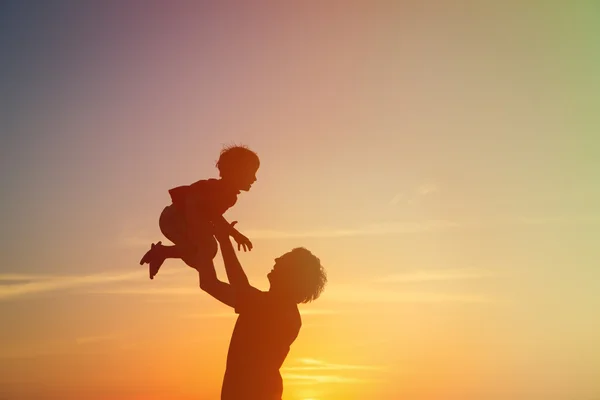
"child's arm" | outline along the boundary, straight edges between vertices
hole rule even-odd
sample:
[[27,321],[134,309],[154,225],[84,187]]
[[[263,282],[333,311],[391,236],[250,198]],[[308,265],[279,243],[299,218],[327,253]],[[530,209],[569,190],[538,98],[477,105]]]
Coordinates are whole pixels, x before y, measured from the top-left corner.
[[229,232],[229,235],[232,236],[238,245],[238,250],[239,252],[243,246],[244,251],[252,250],[253,246],[251,242],[245,235],[241,234],[238,230],[233,227],[237,224],[237,221],[230,223],[222,216],[220,216],[220,220],[216,224],[223,230]]

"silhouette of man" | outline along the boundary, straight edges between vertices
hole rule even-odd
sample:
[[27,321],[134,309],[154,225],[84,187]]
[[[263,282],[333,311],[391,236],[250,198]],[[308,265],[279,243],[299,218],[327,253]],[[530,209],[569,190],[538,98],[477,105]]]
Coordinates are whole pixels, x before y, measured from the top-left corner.
[[230,342],[221,394],[221,400],[281,400],[283,385],[279,370],[300,330],[301,320],[297,304],[309,302],[319,297],[327,281],[326,274],[318,258],[304,248],[297,248],[275,259],[275,265],[267,275],[271,287],[266,293],[251,286],[231,244],[228,227],[215,226],[215,236],[219,243],[229,283],[218,280],[212,259],[198,254],[195,268],[199,273],[200,287],[218,300],[232,307],[238,315],[237,321]]

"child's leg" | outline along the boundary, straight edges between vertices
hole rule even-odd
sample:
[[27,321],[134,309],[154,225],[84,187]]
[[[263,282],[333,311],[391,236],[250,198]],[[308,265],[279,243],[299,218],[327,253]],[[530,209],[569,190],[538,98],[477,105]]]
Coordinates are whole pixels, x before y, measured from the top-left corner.
[[[186,239],[185,232],[185,225],[174,205],[166,206],[162,212],[159,219],[159,226],[164,236],[174,243],[181,243]],[[181,246],[164,246],[160,241],[156,244],[152,244],[150,250],[141,258],[140,265],[149,263],[149,273],[150,279],[153,279],[164,262],[168,258],[181,258]]]
[[185,254],[189,255],[193,253],[195,258],[197,252],[200,252],[199,256],[203,259],[212,259],[217,255],[218,247],[216,240],[213,235],[212,226],[208,220],[200,224],[201,230],[191,237],[188,229],[188,225],[182,213],[172,205],[165,208],[159,220],[159,224],[162,234],[175,244],[174,246],[165,246],[165,258],[183,258]]
[[150,249],[144,255],[140,261],[140,265],[146,264],[151,262],[153,258],[155,258],[157,252],[160,247],[163,252],[165,259],[170,258],[181,258],[180,252],[177,246],[166,245],[162,245],[162,241],[160,241],[155,244],[153,242]]
[[150,250],[142,259],[141,264],[147,262],[149,265],[150,279],[154,277],[164,262],[168,258],[181,258],[189,265],[194,267],[196,257],[200,251],[203,258],[213,259],[217,252],[217,243],[213,236],[210,224],[207,221],[205,228],[199,233],[198,237],[189,237],[186,221],[181,213],[172,205],[165,208],[161,214],[159,221],[159,225],[162,232],[168,239],[172,241],[175,245],[171,246],[164,246],[160,242],[156,245],[153,244]]

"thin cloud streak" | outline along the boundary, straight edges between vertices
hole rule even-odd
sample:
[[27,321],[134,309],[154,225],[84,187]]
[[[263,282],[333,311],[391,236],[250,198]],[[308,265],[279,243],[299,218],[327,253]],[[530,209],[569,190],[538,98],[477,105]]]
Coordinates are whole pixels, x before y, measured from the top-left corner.
[[334,383],[342,383],[346,384],[359,383],[368,383],[372,382],[371,380],[348,377],[336,375],[311,375],[297,374],[283,373],[282,378],[292,385],[301,384],[311,384]]
[[397,193],[389,202],[389,206],[395,206],[403,202],[407,204],[412,204],[416,202],[421,198],[437,192],[439,191],[439,187],[432,183],[427,183],[421,185],[414,190],[414,193],[408,195],[402,192]]
[[332,285],[324,295],[328,300],[345,303],[451,303],[492,303],[498,301],[483,295],[475,294],[454,294],[434,292],[387,290],[365,286],[349,285],[337,284],[339,285]]
[[515,223],[518,223],[528,225],[561,225],[565,224],[569,225],[572,224],[591,225],[595,225],[600,223],[600,215],[589,215],[585,216],[565,216],[543,217],[523,217],[515,219]]
[[[76,289],[86,287],[100,286],[108,284],[123,282],[147,280],[147,272],[144,267],[135,271],[126,273],[103,273],[83,275],[60,275],[38,274],[28,274],[10,273],[0,274],[0,301],[48,292]],[[166,270],[162,275],[178,275],[182,270]]]
[[390,201],[389,204],[392,206],[398,205],[404,198],[405,200],[405,194],[400,192],[401,193],[397,193]]
[[117,243],[119,246],[131,248],[150,248],[150,244],[154,243],[160,239],[153,238],[148,232],[135,231],[133,232],[124,232],[119,235],[117,239]]
[[[366,365],[337,364],[315,359],[305,358],[297,359],[295,365],[282,368],[282,377],[292,385],[312,385],[326,383],[340,383],[347,384],[370,383],[376,381],[372,379],[359,378],[342,374],[342,372],[363,372],[374,371],[381,372],[386,369],[378,366]],[[327,373],[327,371],[338,372],[331,374]]]
[[439,191],[439,187],[437,185],[429,183],[430,184],[424,184],[418,187],[416,191],[416,193],[420,196],[425,196]]
[[125,295],[178,295],[195,295],[201,293],[201,289],[194,287],[150,287],[152,288],[144,287],[126,287],[124,288],[115,288],[95,289],[87,291],[88,293],[95,294]]
[[462,269],[450,269],[440,270],[418,271],[413,271],[394,274],[374,279],[374,283],[414,283],[421,282],[444,281],[479,279],[488,278],[498,276],[497,272],[481,269],[470,269],[464,268]]
[[75,340],[78,345],[95,344],[101,342],[112,341],[117,339],[117,335],[102,335],[98,336],[92,336],[76,338]]
[[381,371],[386,369],[380,366],[364,365],[340,364],[336,364],[314,359],[306,358],[297,359],[301,365],[286,367],[282,368],[282,370],[289,371],[317,371],[315,370],[324,371],[324,370],[331,371],[351,370],[370,371]]
[[230,312],[223,312],[205,313],[201,313],[187,314],[181,315],[181,318],[188,319],[220,319],[233,318],[237,317],[237,315],[233,310]]
[[[190,319],[201,319],[224,318],[232,318],[238,316],[232,311],[230,312],[199,313],[187,314],[182,315],[181,318]],[[324,315],[334,315],[342,313],[342,310],[320,309],[309,309],[305,310],[300,310],[301,316]]]
[[[56,275],[32,274],[30,275],[26,274],[8,273],[0,274],[0,282],[5,282],[32,281],[50,279],[56,279],[62,277]],[[65,277],[70,277],[68,276],[62,276]]]
[[[474,221],[431,220],[418,222],[391,222],[377,223],[355,228],[327,228],[304,231],[287,231],[272,229],[249,229],[245,234],[254,239],[283,239],[306,238],[332,238],[366,236],[373,236],[391,234],[416,233],[450,231],[457,228],[464,228],[493,227],[509,225],[551,225],[572,224],[595,225],[600,223],[600,216],[593,215],[589,216],[543,217],[537,218],[521,217],[491,218]],[[158,239],[133,235],[125,236],[118,237],[119,245],[127,247],[148,247],[151,242]],[[393,205],[398,204],[401,200],[407,198],[400,192],[389,203]],[[439,191],[424,185],[420,190],[427,195]],[[406,201],[411,204],[412,199]]]
[[270,230],[252,230],[247,232],[247,236],[258,239],[277,239],[300,238],[327,238],[382,235],[391,234],[431,232],[446,230],[458,227],[459,224],[451,221],[443,220],[432,220],[421,222],[395,222],[374,224],[358,228],[340,229],[328,229],[309,231],[297,231],[297,232]]
[[313,309],[309,308],[307,309],[300,309],[300,313],[302,316],[321,315],[337,315],[345,312],[341,310],[329,309]]
[[[121,274],[97,274],[74,276],[51,276],[53,277],[34,275],[20,275],[18,280],[27,282],[18,284],[0,285],[0,300],[12,299],[14,298],[48,292],[71,289],[89,286],[140,279],[147,274],[144,270]],[[15,278],[14,273],[2,276],[5,278]],[[0,279],[5,281],[10,279]]]

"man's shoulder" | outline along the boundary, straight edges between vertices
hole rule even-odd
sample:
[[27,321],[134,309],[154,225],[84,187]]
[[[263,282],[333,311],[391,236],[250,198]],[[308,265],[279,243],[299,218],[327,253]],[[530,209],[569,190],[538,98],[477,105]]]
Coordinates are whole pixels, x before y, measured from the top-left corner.
[[298,306],[296,303],[288,301],[283,301],[276,297],[269,297],[269,301],[273,304],[275,310],[279,313],[286,316],[290,320],[300,320],[301,317]]
[[296,337],[301,328],[302,324],[302,320],[301,315],[298,308],[296,304],[294,304],[293,307],[289,307],[286,313],[286,317],[289,331],[291,336]]
[[290,310],[290,315],[292,315],[294,319],[297,323],[299,325],[303,324],[302,323],[301,313],[300,312],[297,305],[294,305],[294,307],[291,312]]
[[234,289],[235,297],[235,312],[239,314],[244,314],[250,312],[255,312],[255,310],[263,308],[262,306],[267,300],[266,293],[250,285],[245,285]]

